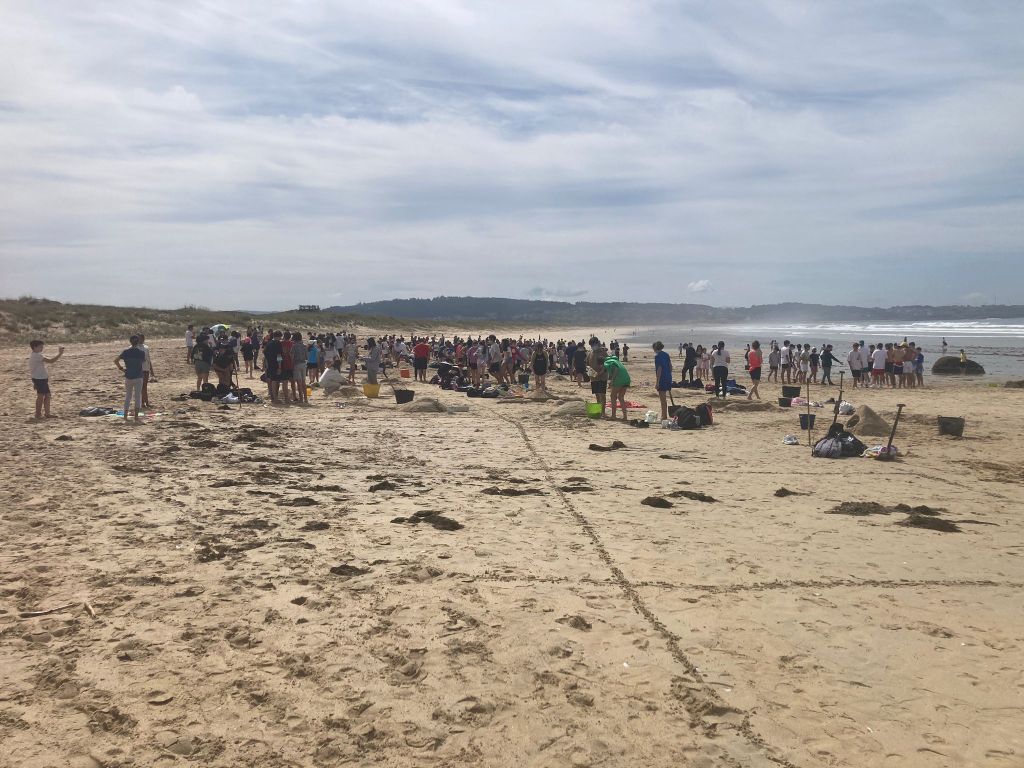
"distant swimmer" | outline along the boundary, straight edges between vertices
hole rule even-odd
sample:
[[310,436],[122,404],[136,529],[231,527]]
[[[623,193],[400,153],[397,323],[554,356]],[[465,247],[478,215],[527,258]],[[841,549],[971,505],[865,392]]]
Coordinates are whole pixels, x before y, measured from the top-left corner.
[[941,347],[943,356],[947,354],[948,347],[947,340],[943,337]]

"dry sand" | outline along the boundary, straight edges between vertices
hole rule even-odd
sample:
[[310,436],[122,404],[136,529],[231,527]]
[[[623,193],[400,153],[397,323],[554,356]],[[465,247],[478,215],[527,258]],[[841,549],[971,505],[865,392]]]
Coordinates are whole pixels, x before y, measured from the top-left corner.
[[[210,404],[171,402],[190,385],[176,342],[157,341],[154,401],[165,414],[137,427],[74,415],[88,405],[118,405],[122,390],[111,361],[121,344],[75,345],[52,370],[57,421],[27,424],[33,401],[22,348],[0,351],[4,428],[0,630],[0,764],[7,766],[350,766],[1020,766],[1024,764],[1024,564],[1022,391],[944,382],[918,392],[845,392],[891,421],[897,401],[907,402],[896,443],[909,454],[900,462],[810,459],[807,447],[784,447],[783,434],[798,433],[796,412],[775,407],[778,386],[763,385],[767,407],[728,406],[708,431],[682,432],[550,416],[558,401],[483,401],[414,384],[419,396],[470,407],[456,413],[405,413],[389,398],[372,401],[315,396],[310,408],[246,406],[223,411]],[[843,501],[930,506],[963,531],[954,534],[900,525],[907,514],[827,514]],[[649,358],[634,364],[634,398],[654,407]],[[936,436],[937,414],[968,416],[964,439]],[[576,386],[552,379],[555,392],[577,397]],[[677,399],[694,405],[704,397],[679,393]],[[672,506],[640,504],[658,496]]]

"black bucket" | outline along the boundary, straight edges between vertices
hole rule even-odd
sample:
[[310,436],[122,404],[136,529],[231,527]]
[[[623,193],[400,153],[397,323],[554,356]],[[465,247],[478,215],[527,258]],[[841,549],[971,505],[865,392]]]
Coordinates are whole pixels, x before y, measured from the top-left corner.
[[523,374],[519,374],[518,381],[520,385],[525,385],[529,384],[530,376],[528,372]]
[[787,397],[783,397],[778,399],[779,406],[787,408],[791,407],[791,398]]
[[402,404],[410,402],[414,399],[415,390],[399,390],[395,389],[395,396],[397,404]]
[[782,386],[782,394],[783,398],[790,398],[790,399],[801,396],[802,388],[801,386]]

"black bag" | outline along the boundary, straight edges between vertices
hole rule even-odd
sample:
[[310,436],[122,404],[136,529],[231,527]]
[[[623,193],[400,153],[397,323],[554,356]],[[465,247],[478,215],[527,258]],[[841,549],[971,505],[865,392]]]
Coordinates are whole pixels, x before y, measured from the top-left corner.
[[473,398],[477,398],[481,396],[481,390],[477,387],[473,387],[471,386],[466,389],[467,396]]
[[705,403],[697,405],[695,411],[701,427],[705,426],[709,426],[713,424],[713,412],[711,406]]
[[204,384],[203,383],[201,391],[205,393],[215,394],[217,390],[216,386],[208,382]]
[[697,412],[693,409],[686,406],[680,406],[676,414],[675,418],[677,426],[681,429],[690,430],[700,429],[701,425]]

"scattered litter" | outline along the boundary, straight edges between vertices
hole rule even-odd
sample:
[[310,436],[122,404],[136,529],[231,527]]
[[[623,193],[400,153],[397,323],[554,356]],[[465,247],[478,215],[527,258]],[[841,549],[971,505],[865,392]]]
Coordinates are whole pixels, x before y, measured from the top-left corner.
[[667,495],[673,498],[678,498],[682,497],[697,501],[708,503],[716,503],[718,500],[710,496],[703,493],[687,490],[677,490]]

